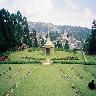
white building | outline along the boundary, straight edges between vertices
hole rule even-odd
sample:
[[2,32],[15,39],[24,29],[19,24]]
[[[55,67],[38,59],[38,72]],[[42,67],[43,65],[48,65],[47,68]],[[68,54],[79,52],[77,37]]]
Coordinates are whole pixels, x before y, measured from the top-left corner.
[[76,40],[74,37],[75,36],[71,36],[66,33],[62,34],[61,33],[61,38],[62,46],[64,46],[66,42],[67,39],[69,46],[70,49],[79,49],[83,46],[82,45],[81,41]]

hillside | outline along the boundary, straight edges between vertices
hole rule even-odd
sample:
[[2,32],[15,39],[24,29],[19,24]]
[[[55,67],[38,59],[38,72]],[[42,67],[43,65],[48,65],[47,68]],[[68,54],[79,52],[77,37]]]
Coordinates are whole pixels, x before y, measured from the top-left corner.
[[[65,32],[74,34],[74,37],[79,40],[87,39],[85,38],[90,35],[91,31],[90,29],[82,27],[73,26],[69,25],[71,26],[67,25],[55,25],[51,23],[50,24],[51,28],[50,26],[50,32],[54,32],[58,31],[56,32],[60,34],[61,33],[65,33]],[[42,33],[43,32],[47,33],[48,31],[48,23],[40,22],[28,22],[30,32],[33,30],[31,29],[35,29],[37,32],[41,33],[40,32]]]

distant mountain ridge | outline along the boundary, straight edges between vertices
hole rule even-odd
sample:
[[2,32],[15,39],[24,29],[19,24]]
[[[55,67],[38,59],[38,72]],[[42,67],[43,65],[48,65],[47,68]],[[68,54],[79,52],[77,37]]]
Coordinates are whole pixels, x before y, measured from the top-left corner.
[[87,35],[88,37],[91,33],[91,30],[85,27],[81,27],[73,26],[69,25],[71,26],[67,25],[57,25],[50,23],[50,24],[42,22],[30,22],[32,21],[28,22],[30,32],[32,32],[32,29],[34,29],[38,32],[41,33],[39,32],[43,32],[47,33],[48,31],[48,26],[50,26],[50,32],[54,32],[58,31],[56,32],[61,34],[66,32],[66,33],[70,34],[70,33],[74,35],[75,38],[79,40],[83,40],[87,38]]

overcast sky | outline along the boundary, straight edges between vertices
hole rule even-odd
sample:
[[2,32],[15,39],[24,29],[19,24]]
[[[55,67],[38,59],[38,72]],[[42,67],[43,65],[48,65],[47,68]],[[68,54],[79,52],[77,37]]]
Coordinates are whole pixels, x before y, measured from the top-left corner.
[[82,26],[91,28],[93,19],[96,19],[96,0],[0,0],[0,9],[4,8],[10,10],[8,11],[16,13],[18,9],[19,10],[20,10],[23,15],[27,17],[28,21],[42,22],[53,23],[59,25],[65,25]]

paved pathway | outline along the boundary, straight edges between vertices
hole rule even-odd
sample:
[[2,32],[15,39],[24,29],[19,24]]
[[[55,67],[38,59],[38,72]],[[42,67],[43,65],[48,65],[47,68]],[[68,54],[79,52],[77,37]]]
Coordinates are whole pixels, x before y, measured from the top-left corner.
[[51,64],[50,59],[45,59],[47,60],[43,62],[43,65],[50,65]]
[[82,51],[84,57],[84,61],[87,62],[88,62],[86,56],[85,58],[85,53]]

